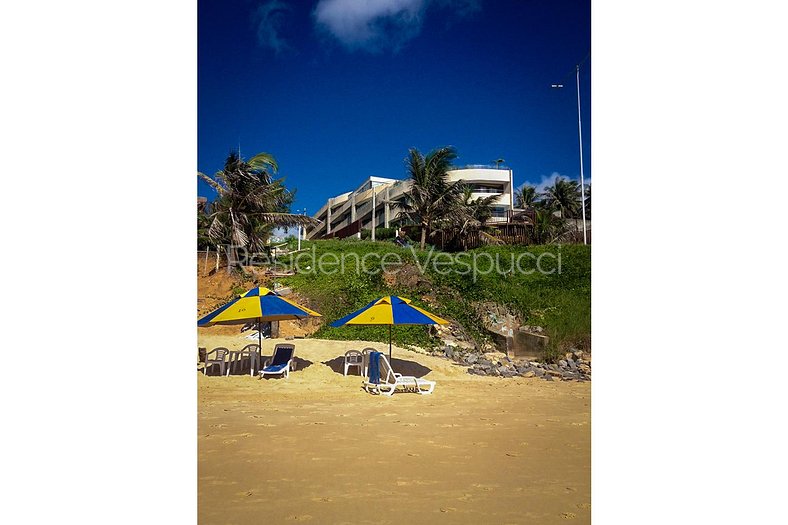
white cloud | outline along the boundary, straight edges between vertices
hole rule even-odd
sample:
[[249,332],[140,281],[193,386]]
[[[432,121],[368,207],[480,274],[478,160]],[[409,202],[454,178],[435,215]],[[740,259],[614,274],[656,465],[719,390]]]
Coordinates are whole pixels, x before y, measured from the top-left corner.
[[289,14],[291,7],[279,0],[272,0],[259,6],[253,14],[258,41],[261,46],[270,48],[277,54],[283,53],[292,49],[286,40],[282,37],[281,32],[284,20]]
[[357,49],[374,52],[384,51],[390,49],[396,51],[408,41],[420,33],[427,8],[431,5],[446,9],[451,9],[454,15],[460,17],[466,16],[480,9],[479,0],[319,0],[313,14],[317,27],[335,38],[348,49],[353,50]]

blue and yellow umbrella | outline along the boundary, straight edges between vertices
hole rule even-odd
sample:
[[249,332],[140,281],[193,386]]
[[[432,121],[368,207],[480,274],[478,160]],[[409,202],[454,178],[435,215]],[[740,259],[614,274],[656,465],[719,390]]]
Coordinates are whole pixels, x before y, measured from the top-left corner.
[[391,337],[393,325],[421,325],[438,324],[442,325],[449,324],[449,322],[423,309],[413,305],[409,299],[396,296],[385,296],[370,303],[358,310],[332,323],[331,327],[338,327],[346,325],[389,325],[389,360],[391,360]]
[[[262,287],[252,289],[209,314],[198,320],[198,327],[206,327],[221,324],[243,324],[249,321],[257,320],[261,323],[265,321],[275,321],[299,319],[322,316],[319,313],[297,304],[269,289]],[[261,331],[258,326],[258,337],[261,347]]]

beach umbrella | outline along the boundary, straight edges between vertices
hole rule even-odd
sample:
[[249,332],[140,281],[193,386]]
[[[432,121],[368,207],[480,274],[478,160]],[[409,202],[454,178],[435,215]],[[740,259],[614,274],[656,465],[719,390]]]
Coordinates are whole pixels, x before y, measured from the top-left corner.
[[386,296],[371,302],[362,308],[332,323],[331,326],[336,327],[347,325],[389,325],[389,360],[391,360],[392,332],[392,325],[425,325],[436,324],[445,325],[449,322],[423,309],[413,305],[409,299],[396,296]]
[[[275,321],[301,319],[309,317],[321,317],[319,313],[309,309],[281,296],[272,290],[262,287],[256,287],[198,320],[198,327],[206,327],[216,325],[244,324],[249,321],[257,320],[260,324],[264,321]],[[261,328],[258,324],[258,338],[261,349]]]

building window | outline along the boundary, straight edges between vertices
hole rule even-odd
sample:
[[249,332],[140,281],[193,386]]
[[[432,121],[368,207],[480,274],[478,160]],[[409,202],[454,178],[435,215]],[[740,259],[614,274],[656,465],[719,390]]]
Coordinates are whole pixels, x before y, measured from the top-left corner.
[[471,191],[474,193],[489,193],[493,194],[498,193],[498,194],[503,193],[503,185],[475,184],[470,184]]
[[503,207],[496,206],[492,208],[492,217],[503,218],[507,216],[506,213],[506,209],[507,208]]

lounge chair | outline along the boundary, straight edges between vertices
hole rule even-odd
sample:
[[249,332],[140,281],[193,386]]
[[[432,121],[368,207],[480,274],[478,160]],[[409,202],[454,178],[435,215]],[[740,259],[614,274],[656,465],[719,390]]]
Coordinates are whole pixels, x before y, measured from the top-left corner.
[[362,350],[362,372],[365,377],[368,375],[369,357],[370,353],[377,351],[372,347],[367,347]]
[[285,378],[289,378],[289,372],[295,369],[294,357],[295,347],[293,344],[277,344],[274,349],[273,357],[264,361],[262,370],[260,372],[261,378],[267,375],[278,375],[283,374]]
[[[422,395],[431,394],[435,388],[436,382],[410,376],[405,376],[394,372],[384,354],[377,352],[371,352],[369,356],[369,372],[362,386],[367,392],[380,394],[390,396],[400,387],[407,391],[417,392]],[[377,359],[377,366],[374,365]]]
[[222,347],[218,347],[207,353],[205,358],[203,371],[205,376],[207,373],[207,369],[213,365],[219,365],[220,369],[220,375],[225,375],[226,365],[225,359],[229,351],[227,348]]
[[344,375],[347,376],[348,369],[351,367],[358,367],[360,375],[364,375],[363,359],[361,351],[356,350],[350,350],[345,353],[344,358]]

